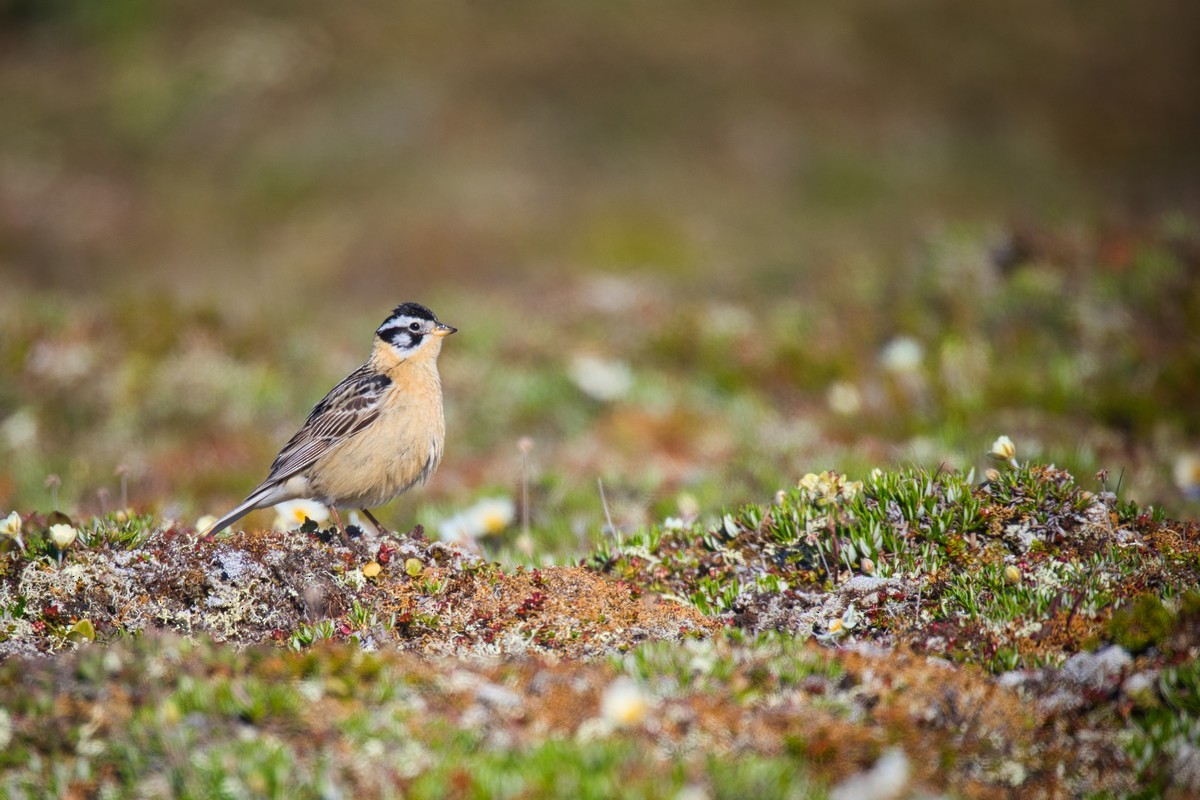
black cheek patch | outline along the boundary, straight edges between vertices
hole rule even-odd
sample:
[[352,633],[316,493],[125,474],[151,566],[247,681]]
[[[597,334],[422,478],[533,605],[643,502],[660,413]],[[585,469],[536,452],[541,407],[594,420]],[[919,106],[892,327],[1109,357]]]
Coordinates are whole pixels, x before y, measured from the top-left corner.
[[388,342],[400,350],[408,350],[413,348],[420,343],[423,338],[421,334],[415,334],[405,328],[397,328],[395,329],[387,329],[381,332],[381,338]]

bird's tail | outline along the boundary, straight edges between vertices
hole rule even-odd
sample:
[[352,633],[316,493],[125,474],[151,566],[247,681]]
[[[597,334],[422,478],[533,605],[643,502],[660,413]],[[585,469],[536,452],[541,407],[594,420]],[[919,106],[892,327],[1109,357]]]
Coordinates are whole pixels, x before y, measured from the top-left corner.
[[253,493],[242,503],[219,519],[200,534],[206,536],[218,533],[236,522],[252,511],[272,504],[269,496],[278,488],[272,485],[261,488]]

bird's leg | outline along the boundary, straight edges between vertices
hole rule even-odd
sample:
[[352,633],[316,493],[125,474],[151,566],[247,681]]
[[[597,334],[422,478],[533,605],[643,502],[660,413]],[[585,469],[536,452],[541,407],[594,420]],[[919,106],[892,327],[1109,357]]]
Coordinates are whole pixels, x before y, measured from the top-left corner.
[[347,544],[349,544],[349,538],[346,529],[341,520],[336,507],[331,505],[330,509],[343,540]]
[[388,534],[389,532],[385,527],[381,525],[377,519],[373,516],[369,510],[365,508],[361,508],[362,513],[367,517],[376,528],[379,534],[384,535]]

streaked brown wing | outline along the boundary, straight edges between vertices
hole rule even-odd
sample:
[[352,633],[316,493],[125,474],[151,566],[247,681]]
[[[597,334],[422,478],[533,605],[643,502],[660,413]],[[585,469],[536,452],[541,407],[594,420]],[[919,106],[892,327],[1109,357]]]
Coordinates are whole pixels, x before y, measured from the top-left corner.
[[303,427],[282,449],[272,465],[270,473],[264,484],[282,481],[310,467],[338,441],[359,432],[369,425],[379,416],[383,396],[392,382],[389,377],[369,371],[364,365],[335,386],[313,409]]

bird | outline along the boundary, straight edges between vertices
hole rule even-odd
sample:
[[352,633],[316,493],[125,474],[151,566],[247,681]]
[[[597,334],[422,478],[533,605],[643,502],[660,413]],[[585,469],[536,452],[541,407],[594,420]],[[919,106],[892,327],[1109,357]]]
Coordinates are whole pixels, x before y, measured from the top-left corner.
[[428,481],[443,457],[445,430],[442,389],[437,363],[444,338],[458,329],[439,321],[432,311],[417,302],[399,304],[376,330],[370,355],[365,363],[336,385],[312,410],[302,428],[281,448],[266,479],[237,506],[203,531],[203,537],[220,532],[252,511],[295,499],[310,499],[329,507],[343,536],[347,535],[337,508],[358,508],[381,532],[385,530],[368,510]]

